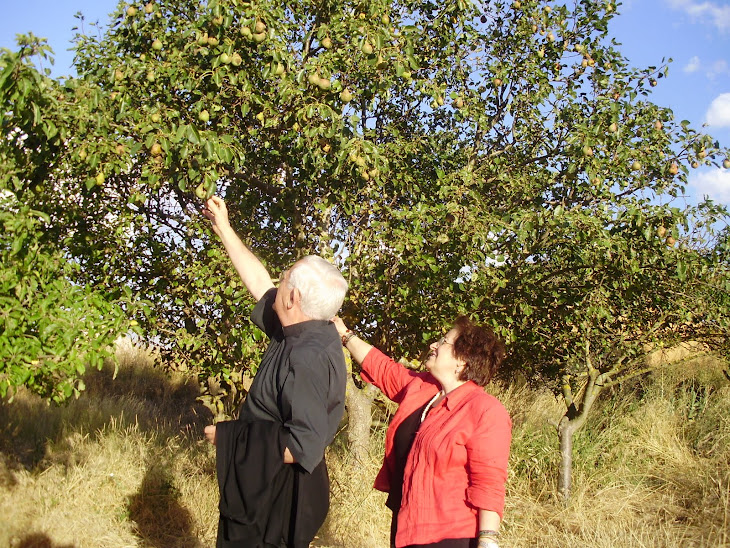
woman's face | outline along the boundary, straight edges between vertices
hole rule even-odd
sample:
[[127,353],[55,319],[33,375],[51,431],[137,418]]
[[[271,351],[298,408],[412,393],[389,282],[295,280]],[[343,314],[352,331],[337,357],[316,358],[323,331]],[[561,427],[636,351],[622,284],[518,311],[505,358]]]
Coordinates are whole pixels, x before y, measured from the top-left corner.
[[456,378],[456,369],[464,364],[463,360],[457,359],[453,353],[453,345],[458,336],[458,331],[451,329],[445,336],[430,345],[431,350],[425,363],[425,367],[435,378],[441,382],[444,380],[451,380]]

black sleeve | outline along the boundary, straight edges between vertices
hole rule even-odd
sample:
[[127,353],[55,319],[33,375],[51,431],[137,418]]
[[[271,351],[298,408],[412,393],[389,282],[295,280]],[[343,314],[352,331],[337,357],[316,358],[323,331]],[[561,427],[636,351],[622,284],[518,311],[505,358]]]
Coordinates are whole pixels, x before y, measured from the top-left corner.
[[326,446],[329,427],[327,411],[328,401],[330,364],[326,353],[311,347],[297,348],[290,356],[290,370],[284,385],[282,397],[285,401],[285,407],[290,409],[284,425],[288,432],[287,446],[298,464],[310,473],[317,466],[323,457]]
[[271,288],[264,294],[254,307],[250,317],[251,321],[265,333],[270,339],[278,330],[282,329],[277,314],[273,309],[273,305],[275,301],[277,292],[277,288]]

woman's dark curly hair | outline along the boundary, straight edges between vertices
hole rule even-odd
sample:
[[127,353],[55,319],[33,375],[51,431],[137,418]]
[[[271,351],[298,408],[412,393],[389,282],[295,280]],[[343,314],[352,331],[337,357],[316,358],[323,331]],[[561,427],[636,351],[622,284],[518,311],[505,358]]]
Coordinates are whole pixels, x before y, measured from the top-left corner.
[[494,333],[490,328],[474,324],[467,316],[461,316],[453,323],[453,328],[459,333],[453,344],[453,353],[456,358],[464,361],[465,365],[458,380],[466,381],[470,380],[483,387],[487,385],[494,376],[506,354],[505,345]]

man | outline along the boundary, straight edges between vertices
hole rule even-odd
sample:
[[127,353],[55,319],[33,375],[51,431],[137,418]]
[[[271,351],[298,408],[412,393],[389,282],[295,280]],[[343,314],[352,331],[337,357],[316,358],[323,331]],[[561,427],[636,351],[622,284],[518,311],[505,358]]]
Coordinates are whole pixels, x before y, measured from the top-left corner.
[[347,284],[338,269],[320,257],[308,256],[298,261],[281,275],[277,290],[265,267],[243,243],[230,225],[226,204],[216,195],[207,201],[203,211],[223,244],[244,284],[257,302],[250,317],[271,339],[237,420],[205,427],[206,438],[217,446],[217,467],[221,498],[218,546],[228,548],[263,546],[308,546],[324,520],[329,506],[329,490],[324,451],[334,438],[344,411],[346,370],[340,337],[330,319],[337,313],[344,299]]

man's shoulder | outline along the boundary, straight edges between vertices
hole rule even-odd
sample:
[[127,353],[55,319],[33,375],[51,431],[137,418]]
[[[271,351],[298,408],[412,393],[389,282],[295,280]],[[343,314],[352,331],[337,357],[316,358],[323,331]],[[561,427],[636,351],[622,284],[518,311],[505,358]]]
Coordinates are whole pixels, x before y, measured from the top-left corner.
[[300,337],[291,349],[290,360],[297,362],[304,361],[309,362],[334,361],[344,363],[344,354],[342,350],[342,346],[336,330],[322,328],[313,333],[309,336]]

